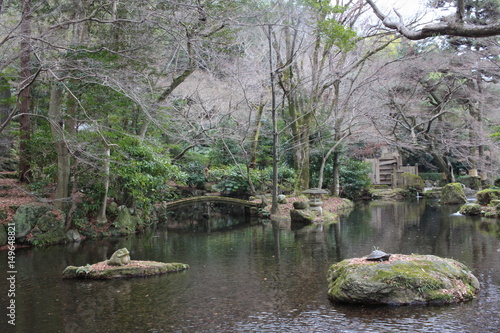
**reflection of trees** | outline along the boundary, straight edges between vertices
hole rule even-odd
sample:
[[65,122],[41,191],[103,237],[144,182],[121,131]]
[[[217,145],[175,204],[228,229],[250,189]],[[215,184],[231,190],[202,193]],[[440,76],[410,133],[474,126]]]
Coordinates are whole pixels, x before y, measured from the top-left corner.
[[[67,246],[20,250],[17,257],[19,285],[16,301],[19,318],[18,331],[25,331],[38,325],[46,330],[82,332],[96,331],[104,325],[109,332],[179,331],[192,325],[193,330],[220,327],[220,331],[237,331],[236,325],[249,325],[254,320],[259,323],[275,323],[283,318],[294,320],[310,316],[310,310],[323,307],[326,296],[326,271],[331,264],[345,258],[366,255],[377,245],[389,252],[433,254],[458,260],[480,272],[479,278],[485,287],[481,294],[482,301],[487,300],[484,292],[498,292],[500,263],[496,231],[482,228],[483,220],[450,215],[457,207],[433,205],[421,206],[414,202],[367,205],[342,218],[338,224],[309,226],[293,231],[268,224],[224,231],[179,233],[159,230],[152,234],[81,243],[78,251],[68,250]],[[99,261],[120,247],[127,247],[131,252],[132,259],[143,259],[188,263],[192,268],[186,272],[139,279],[104,281],[60,281],[60,274],[67,265],[82,265]],[[374,314],[335,305],[335,309],[342,317],[359,318],[361,326],[370,321]]]
[[213,231],[229,228],[242,224],[249,223],[251,219],[246,215],[245,208],[241,206],[215,203],[200,203],[196,204],[192,204],[175,208],[171,208],[170,217],[167,221],[168,228],[174,230],[179,230],[200,231],[209,233]]

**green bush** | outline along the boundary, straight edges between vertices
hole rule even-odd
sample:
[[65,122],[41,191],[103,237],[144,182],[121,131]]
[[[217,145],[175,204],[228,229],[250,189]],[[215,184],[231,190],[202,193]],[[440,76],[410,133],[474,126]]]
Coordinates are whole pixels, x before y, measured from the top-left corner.
[[234,168],[230,168],[224,172],[220,180],[216,186],[222,194],[230,196],[241,196],[249,194],[250,187],[248,182],[246,178],[242,176],[235,166]]
[[207,180],[204,173],[204,165],[193,161],[182,166],[182,170],[187,174],[186,180],[186,184],[199,189],[203,189],[205,184]]
[[371,184],[371,180],[368,175],[371,171],[371,166],[367,163],[353,159],[347,158],[342,158],[340,165],[339,180],[341,191],[341,196],[351,199],[355,199],[361,197],[363,193],[367,191]]
[[111,174],[112,180],[110,190],[110,196],[114,196],[120,199],[121,203],[130,207],[135,206],[139,208],[148,208],[154,203],[162,201],[168,198],[168,187],[167,182],[171,180],[180,182],[184,182],[187,176],[179,167],[173,165],[168,157],[156,148],[131,137],[125,137],[118,142],[121,149],[115,152],[112,157],[114,163],[111,164]]
[[419,173],[419,175],[424,181],[428,180],[429,181],[437,181],[437,182],[441,181],[442,177],[442,175],[443,174],[434,172],[435,173]]
[[[242,165],[239,168],[233,165],[227,167],[211,168],[208,177],[208,181],[216,183],[216,187],[222,194],[230,196],[245,196],[250,194],[250,187],[246,175],[242,175],[240,169],[246,172],[246,166]],[[271,188],[272,184],[272,167],[267,167],[263,169],[250,169],[250,178],[257,192],[262,193],[268,192]],[[296,178],[294,170],[286,166],[280,166],[278,169],[278,183],[280,187],[280,192],[286,192],[292,189]]]
[[487,190],[483,190],[476,193],[476,198],[479,204],[482,205],[488,205],[492,200],[496,200],[500,199],[500,189],[485,189]]

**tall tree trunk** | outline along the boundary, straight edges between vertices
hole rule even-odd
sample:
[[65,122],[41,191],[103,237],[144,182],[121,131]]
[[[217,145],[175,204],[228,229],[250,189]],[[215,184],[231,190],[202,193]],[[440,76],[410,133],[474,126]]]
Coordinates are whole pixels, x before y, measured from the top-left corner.
[[334,151],[333,156],[333,178],[332,191],[332,195],[336,196],[340,196],[340,183],[339,179],[340,171],[340,152],[336,151]]
[[21,71],[20,74],[19,102],[20,118],[20,143],[19,178],[21,182],[28,182],[31,178],[31,172],[30,157],[28,151],[28,145],[30,138],[30,132],[31,128],[30,121],[30,80],[31,76],[30,57],[32,52],[29,39],[31,32],[31,0],[23,0],[21,29],[22,37],[20,44],[21,53],[20,60]]
[[256,161],[258,146],[259,139],[261,128],[262,123],[261,121],[264,108],[265,108],[266,102],[262,100],[261,96],[261,101],[257,107],[257,111],[256,116],[254,122],[254,129],[252,137],[250,157],[250,166],[253,166],[252,167],[256,165]]
[[449,182],[453,182],[454,178],[453,173],[450,167],[450,163],[446,157],[441,154],[443,153],[439,152],[431,151],[430,153],[433,157],[437,165],[439,170],[445,177],[448,183]]
[[69,198],[70,168],[70,155],[65,138],[65,126],[61,110],[62,108],[62,97],[63,91],[57,82],[52,82],[49,109],[49,115],[51,131],[55,146],[57,155],[57,164],[56,187],[55,200],[54,204],[57,209],[65,210]]
[[277,119],[276,102],[275,79],[276,72],[274,67],[272,53],[272,26],[268,24],[268,41],[269,61],[271,93],[271,109],[272,115],[273,137],[273,147],[272,154],[273,164],[272,187],[272,199],[271,214],[276,214],[278,211],[278,147],[278,141],[279,137],[278,134]]
[[104,179],[103,185],[104,189],[100,207],[97,217],[97,221],[99,224],[103,224],[107,222],[106,213],[108,195],[110,180],[110,146],[104,142],[105,146],[106,145],[104,157],[104,171],[103,169],[104,174],[103,181]]
[[[11,105],[10,101],[11,97],[10,85],[4,77],[0,77],[0,126],[9,121]],[[10,157],[10,153],[12,146],[12,139],[9,134],[8,131],[4,132],[0,131],[0,156],[5,157]]]

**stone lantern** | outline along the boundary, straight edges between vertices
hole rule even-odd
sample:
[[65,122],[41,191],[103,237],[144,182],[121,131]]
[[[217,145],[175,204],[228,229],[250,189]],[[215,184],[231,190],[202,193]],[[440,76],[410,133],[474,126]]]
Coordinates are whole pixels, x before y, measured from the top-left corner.
[[328,192],[322,189],[316,188],[312,188],[304,191],[302,192],[307,195],[308,195],[309,199],[309,205],[311,210],[316,211],[317,211],[320,216],[322,215],[322,196],[323,194],[327,194]]

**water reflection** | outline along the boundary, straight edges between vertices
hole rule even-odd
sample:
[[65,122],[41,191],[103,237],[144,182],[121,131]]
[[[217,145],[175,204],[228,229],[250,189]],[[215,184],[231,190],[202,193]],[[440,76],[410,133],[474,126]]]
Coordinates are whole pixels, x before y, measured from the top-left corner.
[[[339,224],[313,225],[294,230],[290,226],[271,223],[231,225],[231,229],[208,229],[202,224],[189,222],[191,232],[173,232],[162,226],[138,236],[35,249],[21,249],[17,251],[18,281],[16,298],[18,319],[17,332],[261,332],[476,332],[479,326],[485,332],[499,331],[500,271],[498,223],[494,220],[451,215],[458,207],[442,207],[432,202],[426,204],[424,199],[408,203],[387,203],[373,202],[359,205],[349,216],[342,217]],[[326,271],[331,264],[346,258],[362,256],[372,252],[374,245],[387,252],[432,254],[456,259],[470,266],[482,284],[480,298],[468,303],[448,306],[368,307],[331,304],[327,299]],[[83,265],[103,260],[120,247],[128,247],[133,258],[188,263],[192,269],[181,273],[137,279],[102,281],[61,280],[61,272],[68,265]],[[0,332],[10,332],[5,322],[0,321]],[[2,308],[6,302],[6,295],[1,294]],[[0,270],[6,271],[4,259],[0,264]]]

